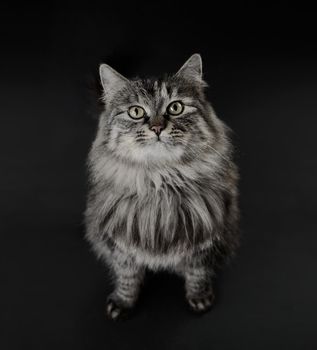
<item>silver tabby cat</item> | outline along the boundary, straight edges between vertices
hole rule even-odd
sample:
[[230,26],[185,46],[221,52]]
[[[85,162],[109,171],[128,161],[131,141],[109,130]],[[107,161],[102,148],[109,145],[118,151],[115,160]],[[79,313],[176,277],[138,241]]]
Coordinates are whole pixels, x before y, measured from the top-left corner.
[[104,110],[100,116],[97,134],[89,154],[90,188],[85,216],[87,232],[86,236],[96,253],[110,267],[114,277],[114,290],[108,298],[106,307],[107,315],[113,319],[122,318],[135,305],[146,270],[158,270],[163,269],[177,273],[184,278],[186,299],[192,311],[203,312],[210,308],[214,300],[212,278],[219,261],[231,256],[238,245],[238,215],[237,192],[238,171],[232,159],[232,148],[228,135],[229,129],[218,119],[203,93],[206,85],[202,77],[202,64],[200,55],[194,53],[176,74],[158,80],[148,79],[127,79],[106,64],[100,65],[100,76],[103,89]]

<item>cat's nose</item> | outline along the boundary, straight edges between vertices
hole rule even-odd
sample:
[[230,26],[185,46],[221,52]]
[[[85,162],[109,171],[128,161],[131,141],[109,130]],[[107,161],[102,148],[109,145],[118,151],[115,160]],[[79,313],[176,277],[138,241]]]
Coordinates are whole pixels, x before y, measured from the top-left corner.
[[157,135],[158,136],[159,136],[161,132],[164,128],[164,126],[162,125],[155,125],[150,128],[150,129],[156,133]]

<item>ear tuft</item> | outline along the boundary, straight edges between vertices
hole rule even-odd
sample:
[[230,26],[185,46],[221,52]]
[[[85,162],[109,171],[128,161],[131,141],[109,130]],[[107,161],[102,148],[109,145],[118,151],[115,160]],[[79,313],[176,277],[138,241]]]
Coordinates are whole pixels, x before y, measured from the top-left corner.
[[188,80],[194,80],[198,82],[203,82],[202,77],[202,60],[200,54],[196,53],[191,56],[179,70],[175,75],[180,76]]
[[129,83],[129,80],[123,76],[115,70],[108,65],[106,64],[101,64],[99,68],[99,72],[102,86],[103,86],[104,94],[104,100],[108,100],[112,98],[116,92],[120,90]]

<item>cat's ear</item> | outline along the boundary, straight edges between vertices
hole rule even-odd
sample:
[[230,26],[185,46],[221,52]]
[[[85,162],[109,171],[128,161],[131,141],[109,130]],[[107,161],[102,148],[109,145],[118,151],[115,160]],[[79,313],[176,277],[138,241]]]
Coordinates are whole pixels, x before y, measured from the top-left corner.
[[115,94],[123,88],[129,83],[129,80],[116,71],[108,65],[106,64],[101,64],[99,68],[99,71],[101,83],[103,87],[104,93],[104,100],[106,101],[111,99],[114,95]]
[[191,56],[179,70],[175,75],[186,79],[187,80],[199,82],[203,82],[202,75],[202,60],[200,54],[195,53]]

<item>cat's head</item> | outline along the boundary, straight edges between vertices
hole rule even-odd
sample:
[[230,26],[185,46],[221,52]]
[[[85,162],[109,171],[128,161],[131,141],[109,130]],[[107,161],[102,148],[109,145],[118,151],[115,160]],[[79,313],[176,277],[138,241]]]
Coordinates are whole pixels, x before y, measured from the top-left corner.
[[104,142],[107,146],[117,157],[139,163],[163,163],[184,160],[198,156],[203,144],[212,139],[214,132],[213,118],[210,106],[205,100],[204,91],[206,84],[202,78],[202,62],[199,54],[193,54],[175,75],[156,80],[152,79],[127,79],[106,64],[100,65],[100,76],[103,89],[103,100],[105,104],[105,108],[100,125],[103,130]]

